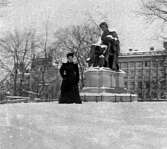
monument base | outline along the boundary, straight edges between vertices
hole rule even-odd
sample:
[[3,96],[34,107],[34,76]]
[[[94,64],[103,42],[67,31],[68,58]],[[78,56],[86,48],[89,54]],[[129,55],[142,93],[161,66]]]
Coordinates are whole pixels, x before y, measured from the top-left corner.
[[112,70],[108,68],[98,67],[92,67],[94,68],[90,68],[84,73],[85,75],[85,85],[83,89],[81,91],[80,95],[83,101],[94,101],[98,102],[101,101],[120,102],[126,102],[137,101],[137,95],[128,93],[128,92],[124,85],[124,78],[125,72],[121,71],[117,72],[113,71]]
[[87,102],[88,101],[103,102],[103,101],[106,102],[104,101],[109,102],[128,102],[137,101],[137,95],[133,94],[127,94],[129,93],[125,94],[121,93],[116,94],[112,93],[100,93],[96,94],[92,93],[81,93],[81,97],[83,101]]

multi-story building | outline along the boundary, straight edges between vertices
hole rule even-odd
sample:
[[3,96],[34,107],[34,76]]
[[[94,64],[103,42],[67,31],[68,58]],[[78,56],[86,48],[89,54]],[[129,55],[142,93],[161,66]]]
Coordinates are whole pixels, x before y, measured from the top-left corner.
[[158,51],[154,51],[152,48],[149,52],[145,52],[131,51],[128,53],[121,53],[119,59],[120,69],[124,70],[126,72],[125,81],[125,85],[130,92],[137,93],[140,99],[155,99],[166,98],[167,100],[167,50]]
[[58,94],[59,94],[60,88],[61,79],[59,73],[58,65],[54,66],[52,61],[52,57],[37,57],[32,60],[32,63],[30,73],[30,81],[29,90],[32,91],[37,94],[41,98],[50,99],[57,98]]

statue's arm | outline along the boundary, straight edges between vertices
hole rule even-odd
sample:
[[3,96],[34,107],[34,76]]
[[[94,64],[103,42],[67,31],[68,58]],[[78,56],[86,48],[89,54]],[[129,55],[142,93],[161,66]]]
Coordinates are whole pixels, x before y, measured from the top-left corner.
[[112,33],[113,38],[116,38],[114,39],[119,40],[117,33],[114,31]]
[[105,43],[110,43],[116,40],[115,39],[111,34],[107,35],[102,35],[101,39],[103,42],[103,43],[107,44]]

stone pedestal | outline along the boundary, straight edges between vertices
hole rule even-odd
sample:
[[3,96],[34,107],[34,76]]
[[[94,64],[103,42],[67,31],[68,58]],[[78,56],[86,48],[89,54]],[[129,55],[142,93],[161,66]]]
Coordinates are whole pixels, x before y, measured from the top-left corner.
[[107,68],[99,67],[101,68],[96,68],[92,67],[94,68],[90,68],[86,71],[85,72],[85,85],[80,94],[83,101],[111,101],[115,102],[122,101],[133,101],[137,100],[137,95],[135,94],[129,94],[127,91],[127,90],[124,85],[124,80],[125,72],[121,71],[117,72],[110,70],[112,69]]

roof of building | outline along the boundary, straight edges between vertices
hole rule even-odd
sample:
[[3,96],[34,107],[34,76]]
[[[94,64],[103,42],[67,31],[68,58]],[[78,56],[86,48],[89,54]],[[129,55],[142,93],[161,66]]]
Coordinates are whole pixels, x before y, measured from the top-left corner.
[[144,56],[156,56],[167,55],[167,50],[160,50],[158,51],[134,51],[127,53],[122,53],[121,52],[120,57],[129,57]]

